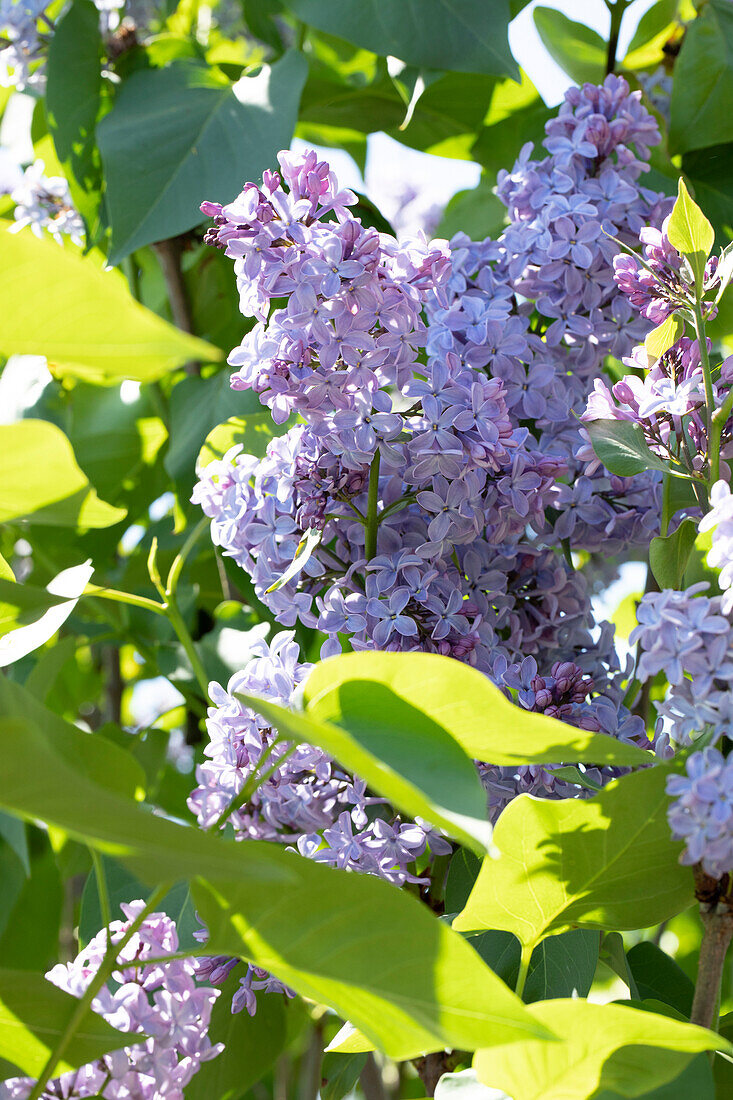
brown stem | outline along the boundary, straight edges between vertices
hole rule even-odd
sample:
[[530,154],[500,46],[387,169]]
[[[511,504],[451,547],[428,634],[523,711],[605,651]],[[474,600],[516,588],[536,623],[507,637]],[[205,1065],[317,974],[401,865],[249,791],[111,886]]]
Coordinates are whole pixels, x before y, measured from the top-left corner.
[[124,683],[121,675],[119,647],[113,646],[107,646],[105,650],[105,663],[107,667],[107,700],[108,720],[117,725],[121,724],[122,696],[124,688]]
[[388,1095],[384,1083],[380,1069],[372,1053],[367,1055],[367,1060],[360,1076],[360,1081],[361,1089],[364,1094],[365,1100],[388,1100]]
[[[190,334],[194,333],[191,309],[181,267],[182,242],[180,238],[171,238],[155,243],[153,247],[159,259],[165,282],[174,322],[177,327]],[[193,361],[186,364],[185,370],[190,374],[200,374],[200,363]]]
[[700,907],[700,914],[704,929],[699,961],[697,978],[690,1022],[708,1028],[716,1029],[721,981],[727,951],[733,936],[733,912],[724,900],[709,906],[703,902]]

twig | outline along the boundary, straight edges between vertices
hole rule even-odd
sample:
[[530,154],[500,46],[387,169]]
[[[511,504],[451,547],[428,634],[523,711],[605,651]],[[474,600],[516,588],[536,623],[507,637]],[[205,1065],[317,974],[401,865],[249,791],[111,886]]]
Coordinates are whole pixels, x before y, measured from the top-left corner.
[[[160,262],[165,282],[174,322],[177,327],[190,334],[194,334],[191,310],[181,265],[182,244],[180,238],[171,238],[155,243],[153,246]],[[185,365],[186,373],[196,375],[200,374],[200,363],[192,361]]]

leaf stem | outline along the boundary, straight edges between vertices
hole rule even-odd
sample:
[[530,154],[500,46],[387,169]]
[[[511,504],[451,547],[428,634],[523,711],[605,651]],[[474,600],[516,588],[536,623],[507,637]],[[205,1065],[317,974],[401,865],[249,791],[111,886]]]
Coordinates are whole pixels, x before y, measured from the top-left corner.
[[700,358],[704,378],[709,467],[709,480],[711,485],[719,479],[720,458],[719,435],[717,441],[717,446],[713,446],[713,440],[715,405],[712,377],[707,342],[705,323],[700,302],[696,301],[693,307],[695,331],[699,348]]
[[92,584],[87,584],[82,594],[84,596],[92,596],[132,605],[165,616],[166,612],[165,605],[149,598],[113,589]]
[[522,997],[526,983],[533,949],[532,946],[522,945],[519,969],[516,982],[515,989],[517,996]]
[[276,745],[282,742],[278,736],[270,743],[258,762],[256,768],[248,778],[240,792],[231,800],[216,820],[204,831],[215,831],[222,827],[231,814],[249,802],[255,792],[285,761],[295,750],[295,744],[291,744],[265,771],[260,774],[260,768],[271,756]]
[[104,927],[108,929],[111,922],[111,909],[108,889],[103,862],[100,853],[93,848],[89,848],[95,875],[100,904],[100,908],[102,920]]
[[153,892],[144,908],[133,921],[118,943],[114,944],[110,942],[97,972],[82,996],[63,1033],[56,1044],[30,1094],[27,1100],[40,1100],[45,1087],[87,1013],[91,1008],[92,1002],[107,981],[117,964],[118,956],[149,914],[170,889],[170,884],[163,884]]
[[376,557],[378,525],[379,474],[380,464],[380,453],[377,449],[371,462],[369,479],[365,545],[365,555],[368,562]]

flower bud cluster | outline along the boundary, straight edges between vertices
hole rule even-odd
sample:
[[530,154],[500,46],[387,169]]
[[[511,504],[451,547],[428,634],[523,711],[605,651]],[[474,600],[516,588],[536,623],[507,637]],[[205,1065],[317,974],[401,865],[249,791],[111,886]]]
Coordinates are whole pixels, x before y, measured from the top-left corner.
[[[112,985],[104,985],[92,1002],[91,1008],[120,1031],[131,1033],[131,1044],[50,1081],[42,1093],[43,1100],[101,1097],[107,1100],[183,1100],[185,1088],[202,1064],[220,1054],[223,1045],[211,1043],[208,1034],[211,1012],[219,991],[199,983],[193,958],[145,963],[145,959],[158,960],[178,952],[178,938],[175,922],[162,912],[148,914],[118,956],[118,966],[112,975]],[[136,901],[120,906],[127,920],[111,922],[109,929],[99,932],[71,963],[54,966],[46,976],[57,987],[79,998],[84,994],[101,965],[107,949],[108,933],[112,943],[118,943],[144,908],[144,902]],[[35,1082],[27,1078],[12,1078],[0,1084],[0,1100],[27,1100]],[[137,1043],[133,1039],[137,1031],[148,1037]]]

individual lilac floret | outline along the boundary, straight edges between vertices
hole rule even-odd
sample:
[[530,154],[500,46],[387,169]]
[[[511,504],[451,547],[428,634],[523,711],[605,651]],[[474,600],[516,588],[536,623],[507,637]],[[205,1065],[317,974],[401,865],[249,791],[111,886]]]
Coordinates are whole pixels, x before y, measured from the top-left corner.
[[721,480],[714,484],[710,493],[711,510],[701,519],[698,530],[702,532],[712,531],[712,546],[707,556],[707,563],[712,567],[720,570],[719,583],[723,593],[721,600],[721,609],[726,616],[733,611],[733,495],[728,484]]
[[[78,1098],[102,1096],[106,1100],[183,1100],[185,1088],[203,1063],[215,1057],[223,1050],[222,1044],[212,1044],[208,1032],[212,1009],[219,992],[198,982],[193,958],[139,965],[147,958],[156,959],[178,952],[178,939],[175,922],[161,912],[148,914],[119,956],[120,967],[112,974],[112,986],[104,986],[92,1002],[92,1009],[122,1032],[142,1032],[150,1036],[51,1081],[42,1095],[44,1100],[60,1097]],[[71,963],[56,965],[45,975],[54,985],[77,997],[82,996],[100,967],[109,941],[107,929],[98,933]],[[127,920],[112,922],[108,931],[113,943],[118,943],[145,906],[142,900],[120,906]],[[24,1100],[30,1093],[34,1082],[27,1078],[14,1078],[0,1084],[0,1100]]]
[[726,759],[715,747],[710,746],[692,754],[686,762],[686,775],[673,775],[667,779],[667,792],[673,797],[667,814],[674,839],[686,842],[679,862],[688,865],[701,864],[704,871],[716,880],[733,870],[733,758]]

